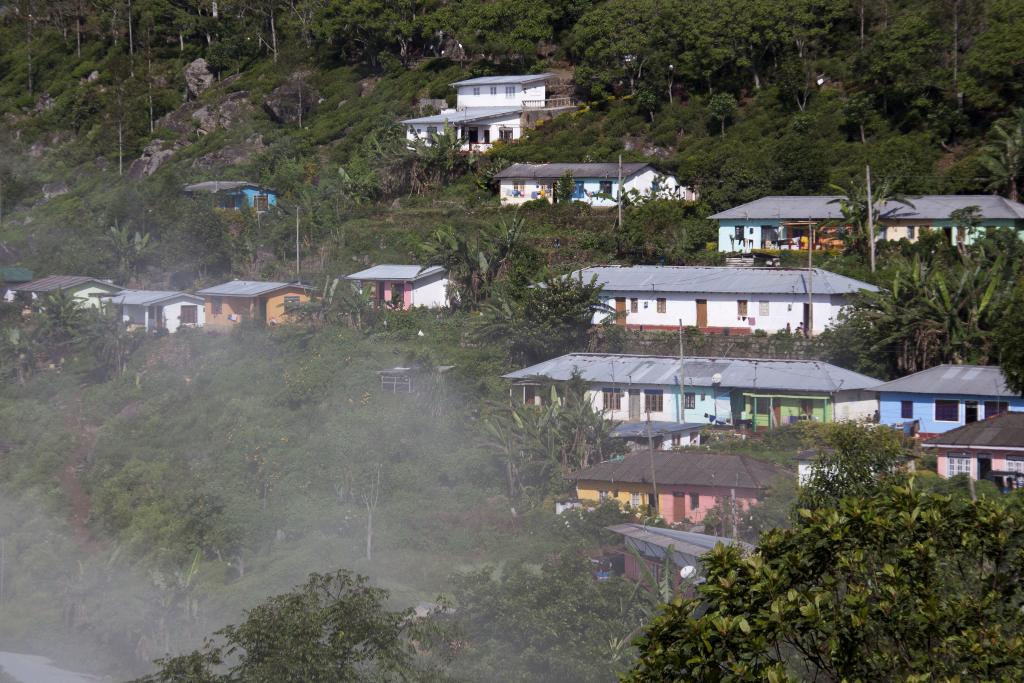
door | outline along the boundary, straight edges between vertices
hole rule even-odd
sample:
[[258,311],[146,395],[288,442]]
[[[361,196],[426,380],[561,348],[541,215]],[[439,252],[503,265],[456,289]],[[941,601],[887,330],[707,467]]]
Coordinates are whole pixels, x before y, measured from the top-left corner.
[[622,326],[626,325],[626,298],[615,298],[615,323]]
[[965,423],[972,423],[978,421],[978,401],[967,400],[965,403]]
[[404,283],[396,283],[398,282],[392,284],[391,302],[392,306],[400,310],[404,310],[405,308],[404,296],[405,292],[405,287]]
[[696,300],[697,312],[697,327],[700,329],[706,329],[708,326],[708,313],[707,300],[701,299]]
[[468,140],[470,144],[477,144],[479,141],[479,131],[477,127],[469,128],[469,140]]
[[483,130],[483,141],[486,145],[490,143],[490,128],[486,128],[484,129]]
[[809,336],[811,331],[810,328],[810,305],[804,302],[803,307],[803,320],[802,325],[803,331],[805,336]]
[[985,479],[987,475],[991,472],[992,468],[991,457],[977,457],[978,468],[977,479],[980,480]]
[[641,395],[639,391],[635,390],[630,390],[629,395],[629,419],[633,421],[639,421],[641,414]]
[[385,284],[383,281],[379,281],[374,284],[375,290],[375,296],[377,303],[377,307],[383,307],[384,302],[385,288]]

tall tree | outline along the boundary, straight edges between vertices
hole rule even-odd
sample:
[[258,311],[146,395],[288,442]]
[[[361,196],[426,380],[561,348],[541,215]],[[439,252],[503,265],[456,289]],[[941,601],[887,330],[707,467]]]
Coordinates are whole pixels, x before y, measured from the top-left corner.
[[1020,184],[1024,173],[1024,108],[1017,108],[1011,118],[997,122],[989,133],[990,141],[985,147],[980,160],[990,177],[989,189],[1005,191],[1007,197],[1013,201],[1018,201]]

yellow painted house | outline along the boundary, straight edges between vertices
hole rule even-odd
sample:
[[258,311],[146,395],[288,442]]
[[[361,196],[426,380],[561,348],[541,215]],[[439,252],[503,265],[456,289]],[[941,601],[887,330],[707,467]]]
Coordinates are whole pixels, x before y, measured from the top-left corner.
[[300,283],[265,282],[257,281],[233,280],[216,286],[200,290],[196,293],[204,298],[205,327],[222,330],[232,328],[246,319],[270,324],[279,324],[288,322],[287,306],[293,304],[309,302],[310,287]]
[[66,292],[75,298],[83,307],[98,308],[102,305],[102,297],[107,296],[120,292],[123,288],[109,281],[85,276],[73,276],[51,275],[10,288],[15,295],[27,296],[34,300],[42,298],[59,290]]

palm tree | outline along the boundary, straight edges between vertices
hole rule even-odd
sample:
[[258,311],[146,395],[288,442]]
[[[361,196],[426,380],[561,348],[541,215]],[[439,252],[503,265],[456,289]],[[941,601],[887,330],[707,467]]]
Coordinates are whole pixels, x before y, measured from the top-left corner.
[[828,224],[834,227],[838,227],[848,250],[863,257],[868,255],[873,251],[872,237],[869,233],[869,209],[877,227],[880,210],[890,203],[897,203],[914,209],[913,203],[894,190],[893,185],[888,179],[872,190],[872,198],[869,208],[866,186],[858,182],[851,183],[848,187],[833,184],[829,186],[841,196],[830,203],[838,203],[843,217]]
[[72,345],[78,341],[88,321],[88,314],[81,301],[65,290],[59,289],[44,297],[38,305],[39,314],[38,325],[35,331],[37,337],[53,358],[58,357]]
[[1017,108],[1010,119],[997,122],[990,132],[990,143],[984,147],[980,162],[990,175],[990,181],[988,188],[996,191],[1005,190],[1010,200],[1017,201],[1019,197],[1019,184],[1024,171],[1024,108]]
[[116,224],[110,227],[109,240],[118,259],[121,276],[126,285],[130,285],[136,278],[139,267],[152,248],[151,238],[148,233],[143,234],[138,231],[131,232],[127,226],[121,227]]
[[443,266],[448,272],[448,278],[454,291],[451,300],[467,307],[474,308],[489,295],[495,282],[506,274],[520,242],[524,226],[522,218],[517,216],[509,220],[503,220],[472,235],[468,235],[449,226],[438,228],[427,241],[421,244],[421,250],[426,256],[429,264]]

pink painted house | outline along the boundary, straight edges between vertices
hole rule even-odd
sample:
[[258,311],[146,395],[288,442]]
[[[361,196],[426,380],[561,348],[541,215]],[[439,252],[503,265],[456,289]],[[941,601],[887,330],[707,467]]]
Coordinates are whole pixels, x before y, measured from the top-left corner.
[[[423,267],[416,265],[381,264],[344,277],[361,289],[370,288],[373,302],[379,307],[392,306],[405,310],[418,306],[433,308],[439,308],[448,306],[448,282],[446,270],[440,266]],[[396,306],[393,302],[401,301],[401,306]]]
[[922,447],[934,451],[937,457],[937,472],[946,479],[963,473],[976,480],[987,479],[1005,492],[1024,488],[1024,412],[1003,412],[985,420],[974,422],[933,437],[922,443]]
[[[662,518],[671,524],[687,521],[693,523],[701,523],[707,513],[721,501],[734,501],[739,510],[747,510],[756,503],[771,481],[783,473],[777,466],[741,455],[698,452],[649,451],[639,450],[618,459],[608,461],[571,473],[568,478],[575,481],[578,499],[597,502],[614,498],[624,506],[656,508]],[[652,468],[655,482],[652,486]]]

